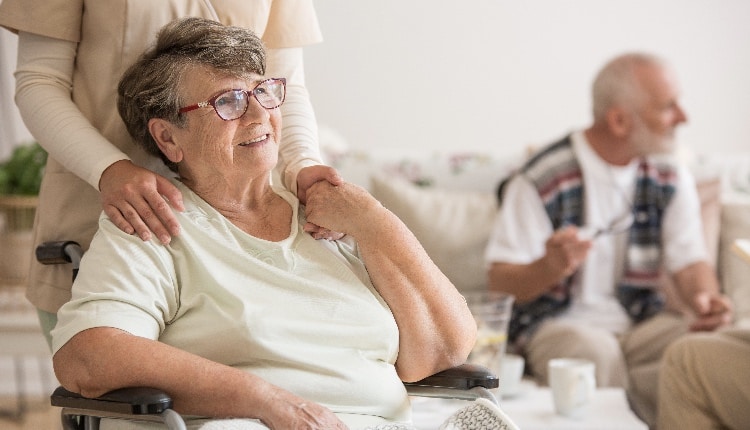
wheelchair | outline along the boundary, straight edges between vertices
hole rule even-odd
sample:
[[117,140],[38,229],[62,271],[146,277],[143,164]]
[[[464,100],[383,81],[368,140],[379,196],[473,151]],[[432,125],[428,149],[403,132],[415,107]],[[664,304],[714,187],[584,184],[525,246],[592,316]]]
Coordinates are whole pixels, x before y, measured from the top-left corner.
[[[96,398],[87,398],[69,391],[62,387],[58,387],[51,396],[51,405],[61,408],[62,425],[65,430],[98,430],[101,418],[121,418],[164,423],[166,428],[174,430],[186,430],[186,424],[180,415],[172,409],[172,400],[168,394],[156,389],[145,387],[137,387],[118,389]],[[497,399],[490,390],[499,388],[499,379],[490,370],[482,366],[467,363],[460,366],[443,371],[419,381],[405,384],[408,394],[414,396],[468,400],[485,399],[497,405]],[[43,264],[72,264],[72,275],[75,280],[83,253],[79,244],[72,241],[44,242],[36,248],[36,259]]]

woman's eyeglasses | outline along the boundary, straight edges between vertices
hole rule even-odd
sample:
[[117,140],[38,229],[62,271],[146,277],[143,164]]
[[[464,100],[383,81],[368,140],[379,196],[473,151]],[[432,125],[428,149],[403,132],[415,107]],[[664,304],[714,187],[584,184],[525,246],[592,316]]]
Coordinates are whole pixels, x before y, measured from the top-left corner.
[[286,78],[271,78],[261,82],[251,90],[231,89],[222,92],[214,96],[209,100],[181,108],[178,113],[185,113],[199,108],[212,107],[221,119],[227,121],[238,119],[246,112],[249,104],[250,96],[254,97],[263,108],[272,109],[279,107],[284,102],[285,96],[285,90]]

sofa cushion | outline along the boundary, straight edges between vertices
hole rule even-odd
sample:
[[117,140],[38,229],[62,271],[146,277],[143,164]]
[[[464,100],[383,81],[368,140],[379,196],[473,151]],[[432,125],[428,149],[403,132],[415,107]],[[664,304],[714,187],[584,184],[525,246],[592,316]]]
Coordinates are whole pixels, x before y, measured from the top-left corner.
[[324,161],[329,165],[337,169],[342,176],[348,181],[369,189],[372,175],[385,175],[389,177],[397,177],[423,187],[457,191],[469,191],[494,192],[499,182],[514,170],[522,160],[521,156],[487,152],[448,152],[401,149],[397,150],[378,149],[374,151],[355,150],[339,152],[323,151]]
[[750,289],[748,285],[750,281],[750,264],[731,250],[736,239],[750,239],[750,202],[742,203],[728,203],[723,206],[721,216],[722,224],[720,246],[720,270],[722,285],[725,293],[733,300],[735,317],[738,324],[745,327],[750,327]]
[[496,200],[493,192],[452,191],[439,188],[422,188],[402,178],[375,174],[371,178],[370,189],[375,198],[402,220],[422,244],[430,257],[462,293],[486,287],[486,272],[483,257],[492,224],[497,208]]

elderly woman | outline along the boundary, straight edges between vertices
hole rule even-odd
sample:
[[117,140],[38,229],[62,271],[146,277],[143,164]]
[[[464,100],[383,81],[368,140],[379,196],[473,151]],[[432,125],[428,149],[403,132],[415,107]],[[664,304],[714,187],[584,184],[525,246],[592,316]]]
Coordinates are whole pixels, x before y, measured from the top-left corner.
[[[410,420],[410,406],[402,381],[414,381],[464,362],[475,340],[476,326],[463,298],[430,259],[402,222],[361,188],[345,183],[337,187],[322,181],[310,187],[307,206],[303,211],[294,195],[270,186],[269,175],[276,164],[281,126],[279,109],[285,98],[285,79],[264,77],[265,63],[263,45],[251,31],[192,17],[166,26],[153,46],[124,74],[119,87],[118,107],[131,135],[152,154],[158,154],[177,174],[173,181],[184,195],[185,212],[175,212],[183,232],[166,246],[125,234],[104,215],[73,288],[73,299],[59,311],[59,322],[53,333],[55,374],[66,388],[90,397],[129,385],[160,388],[173,396],[175,409],[195,418],[193,426],[214,418],[243,418],[249,428],[304,429],[357,428]],[[304,232],[306,221],[347,235],[340,241],[319,241]]]

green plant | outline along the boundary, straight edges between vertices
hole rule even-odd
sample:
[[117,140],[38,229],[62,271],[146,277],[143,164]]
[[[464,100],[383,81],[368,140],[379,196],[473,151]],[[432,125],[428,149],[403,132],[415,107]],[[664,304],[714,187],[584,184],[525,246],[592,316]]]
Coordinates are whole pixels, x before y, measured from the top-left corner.
[[43,174],[47,159],[47,153],[36,141],[15,147],[10,158],[0,164],[0,195],[38,195]]

